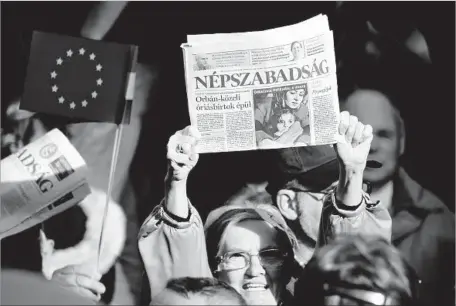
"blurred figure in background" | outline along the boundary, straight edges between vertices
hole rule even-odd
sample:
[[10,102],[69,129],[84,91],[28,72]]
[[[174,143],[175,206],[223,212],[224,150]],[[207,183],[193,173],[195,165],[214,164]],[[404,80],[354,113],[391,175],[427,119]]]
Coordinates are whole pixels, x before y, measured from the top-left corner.
[[340,237],[317,251],[314,258],[310,261],[295,287],[295,306],[307,304],[317,306],[358,305],[411,306],[416,304],[416,291],[420,281],[402,258],[399,252],[385,240],[379,237],[359,236]]
[[203,278],[184,277],[175,279],[169,281],[165,289],[152,300],[151,305],[233,305],[247,305],[243,298],[235,289],[223,282],[215,278]]
[[401,166],[399,159],[405,151],[405,130],[404,123],[398,110],[393,103],[392,98],[385,93],[375,89],[357,89],[341,104],[342,108],[359,117],[363,121],[373,126],[374,136],[369,154],[369,159],[375,162],[379,168],[371,168],[367,167],[364,173],[364,179],[370,182],[372,187],[371,199],[375,201],[381,201],[388,209],[393,219],[392,228],[392,242],[402,253],[419,275],[423,282],[422,289],[423,302],[434,303],[445,305],[454,304],[454,296],[453,292],[454,284],[455,242],[455,223],[454,214],[431,192],[414,181]]
[[3,305],[95,305],[94,302],[72,291],[62,287],[61,285],[55,282],[46,281],[43,276],[38,273],[9,269],[1,269],[1,287],[0,304]]
[[[63,131],[85,160],[89,169],[88,181],[94,193],[78,205],[46,221],[39,234],[39,226],[2,241],[2,265],[12,267],[43,272],[47,278],[52,278],[55,270],[62,282],[66,276],[71,281],[71,272],[57,273],[69,264],[74,265],[87,262],[88,257],[96,264],[96,260],[93,256],[97,251],[95,246],[100,234],[107,183],[112,155],[116,125],[108,123],[81,123],[71,124],[67,118],[58,118],[19,110],[20,99],[15,99],[6,106],[6,121],[2,122],[2,156],[12,153],[55,127]],[[107,288],[102,300],[107,303],[122,304],[135,304],[135,298],[139,295],[141,276],[141,264],[137,247],[136,236],[139,228],[135,197],[132,191],[129,175],[129,168],[135,152],[142,124],[142,116],[145,111],[154,74],[150,67],[138,63],[135,93],[130,124],[124,127],[113,186],[111,207],[108,212],[108,222],[114,226],[107,225],[105,241],[109,246],[109,258],[102,258],[103,282]],[[124,1],[94,3],[84,15],[78,11],[82,22],[82,27],[78,32],[81,37],[99,40],[104,38],[127,5]],[[11,30],[17,38],[24,40],[21,34],[27,37],[34,30],[54,31],[56,27],[34,19],[29,23],[24,22],[17,30]],[[16,245],[27,245],[30,251],[28,254],[14,254]],[[65,22],[57,21],[58,28],[61,34],[78,35],[77,33],[66,33]],[[49,16],[59,8],[49,4]],[[13,12],[18,7],[12,6],[8,8]],[[27,47],[23,47],[22,53],[27,53]],[[24,14],[19,5],[19,13]],[[67,25],[70,29],[77,26]]]

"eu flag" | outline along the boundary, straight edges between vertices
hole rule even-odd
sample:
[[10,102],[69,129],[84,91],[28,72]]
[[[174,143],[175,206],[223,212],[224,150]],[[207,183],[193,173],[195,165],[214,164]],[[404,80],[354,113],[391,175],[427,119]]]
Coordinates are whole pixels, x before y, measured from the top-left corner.
[[20,108],[35,112],[68,117],[83,121],[91,121],[120,123],[126,103],[132,102],[127,93],[127,86],[135,88],[131,81],[135,69],[138,50],[137,46],[127,45],[66,36],[35,31],[33,35],[27,73]]

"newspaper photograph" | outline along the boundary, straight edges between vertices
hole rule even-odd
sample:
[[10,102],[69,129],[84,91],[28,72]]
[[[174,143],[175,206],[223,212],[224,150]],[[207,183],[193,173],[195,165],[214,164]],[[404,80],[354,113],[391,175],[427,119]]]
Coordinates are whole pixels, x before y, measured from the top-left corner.
[[339,107],[334,49],[332,31],[312,37],[292,37],[293,40],[287,41],[283,38],[277,38],[273,46],[270,41],[251,41],[243,43],[235,42],[227,44],[201,44],[183,46],[186,71],[186,80],[189,111],[191,123],[197,127],[202,136],[197,151],[202,153],[282,148],[286,147],[331,144],[336,143],[338,136],[337,128],[339,117]]
[[0,193],[1,201],[0,224],[0,233],[4,233],[34,216],[68,194],[73,194],[73,201],[83,199],[90,193],[90,189],[80,187],[87,183],[87,167],[85,161],[63,133],[57,129],[53,129],[45,135],[24,147],[16,153],[12,154],[1,160],[1,176]]

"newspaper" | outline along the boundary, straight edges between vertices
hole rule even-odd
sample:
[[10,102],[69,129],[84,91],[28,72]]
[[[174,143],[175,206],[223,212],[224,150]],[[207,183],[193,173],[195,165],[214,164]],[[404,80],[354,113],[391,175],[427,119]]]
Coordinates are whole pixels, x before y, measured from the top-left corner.
[[339,119],[339,108],[333,35],[329,28],[326,16],[320,15],[306,21],[295,25],[257,32],[226,34],[192,35],[188,36],[189,42],[182,45],[183,51],[188,103],[191,124],[197,127],[202,136],[197,148],[199,153],[270,149],[299,146],[334,144],[339,138],[337,130]]
[[194,46],[198,44],[224,43],[239,42],[243,43],[247,40],[269,40],[278,37],[295,37],[297,33],[302,33],[308,37],[312,37],[316,35],[330,31],[328,20],[327,16],[321,14],[297,24],[261,31],[248,32],[230,33],[204,34],[194,35],[187,35],[187,42]]
[[0,230],[0,239],[22,231],[39,223],[69,208],[82,200],[91,192],[87,182],[87,168],[86,163],[62,132],[57,129],[53,129],[45,135],[26,146],[16,153],[1,160],[1,174],[0,195],[1,199]]

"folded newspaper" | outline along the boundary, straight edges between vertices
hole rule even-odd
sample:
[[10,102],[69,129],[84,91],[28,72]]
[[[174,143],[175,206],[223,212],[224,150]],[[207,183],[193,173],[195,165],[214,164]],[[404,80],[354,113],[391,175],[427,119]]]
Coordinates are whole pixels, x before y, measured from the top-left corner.
[[319,15],[298,24],[257,32],[187,35],[187,43],[182,44],[189,113],[191,124],[196,126],[202,137],[197,148],[199,153],[236,151],[330,144],[338,142],[339,107],[333,35],[325,15]]
[[45,135],[26,146],[16,153],[1,160],[1,178],[0,191],[1,203],[0,226],[0,239],[16,234],[46,220],[55,215],[64,211],[84,199],[91,192],[87,182],[87,167],[85,161],[61,131],[57,129],[53,129]]

